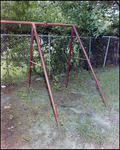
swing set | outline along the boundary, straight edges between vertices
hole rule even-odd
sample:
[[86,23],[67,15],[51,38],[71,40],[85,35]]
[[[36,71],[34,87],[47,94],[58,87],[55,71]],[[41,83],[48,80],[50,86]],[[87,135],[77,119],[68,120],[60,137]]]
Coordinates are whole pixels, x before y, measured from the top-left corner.
[[[57,111],[55,105],[53,96],[49,81],[49,80],[45,65],[44,60],[41,49],[40,44],[38,37],[38,35],[36,29],[36,25],[49,26],[58,26],[71,27],[71,35],[70,48],[68,62],[67,76],[66,81],[66,88],[68,84],[69,71],[70,63],[71,58],[72,59],[76,59],[85,60],[87,61],[93,75],[94,79],[101,94],[101,96],[106,107],[107,107],[108,111],[109,109],[104,96],[98,81],[93,69],[86,52],[81,41],[76,29],[76,25],[68,24],[49,23],[41,22],[32,22],[16,21],[11,21],[1,20],[1,23],[8,24],[21,24],[30,25],[32,26],[31,30],[31,34],[30,51],[29,64],[28,81],[28,90],[29,92],[30,82],[30,77],[31,67],[31,63],[33,63],[37,65],[42,68],[43,68],[44,73],[48,89],[52,105],[53,109],[57,124],[58,124],[58,128],[60,133],[62,134],[62,133],[58,117]],[[85,57],[87,59],[79,58],[71,57],[72,46],[73,36],[73,35],[74,31],[76,35],[82,49]],[[42,65],[42,66],[39,65],[32,61],[32,55],[33,39],[33,34],[35,34],[36,41],[40,57]]]

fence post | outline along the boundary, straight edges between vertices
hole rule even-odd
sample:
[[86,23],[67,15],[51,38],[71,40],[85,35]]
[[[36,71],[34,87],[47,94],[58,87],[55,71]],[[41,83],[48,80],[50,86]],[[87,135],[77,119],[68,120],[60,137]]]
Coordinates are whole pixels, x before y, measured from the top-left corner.
[[72,26],[71,32],[71,36],[70,47],[68,61],[68,65],[67,72],[66,85],[66,89],[68,84],[69,71],[70,65],[71,53],[72,48],[73,36],[73,31],[74,31]]
[[91,38],[90,36],[89,48],[89,61],[90,61],[91,49]]
[[7,67],[7,73],[9,77],[9,63],[8,59],[9,53],[9,48],[7,46],[7,60],[6,58],[7,63],[6,61]]
[[33,26],[31,29],[31,33],[30,46],[30,53],[29,62],[29,66],[28,79],[28,93],[29,91],[30,84],[30,80],[31,66],[32,55],[33,43],[33,35],[34,37]]
[[119,40],[118,42],[118,46],[116,59],[116,66],[117,64],[118,57],[119,45]]
[[109,37],[107,46],[106,50],[106,54],[105,55],[103,67],[105,66],[107,56],[109,45],[110,41],[110,37]]
[[7,51],[6,61],[7,69],[7,74],[9,77],[9,64],[8,57],[9,53],[8,48],[6,43],[6,39],[8,38],[4,38],[5,40],[5,47]]
[[49,53],[49,77],[50,75],[50,35],[48,35],[48,41]]

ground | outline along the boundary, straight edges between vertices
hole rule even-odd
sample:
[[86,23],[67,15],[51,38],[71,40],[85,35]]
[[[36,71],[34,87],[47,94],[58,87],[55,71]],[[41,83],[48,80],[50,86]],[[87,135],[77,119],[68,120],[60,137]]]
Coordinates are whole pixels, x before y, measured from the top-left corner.
[[[31,81],[30,90],[28,95],[27,92],[27,81],[21,82],[17,84],[10,84],[5,88],[1,88],[1,148],[4,149],[56,149],[60,148],[61,149],[67,148],[65,149],[114,149],[119,148],[119,113],[118,98],[114,99],[114,101],[109,102],[108,99],[106,100],[110,109],[110,111],[107,110],[100,96],[100,94],[93,79],[87,78],[87,72],[85,71],[79,74],[75,73],[69,76],[68,88],[65,87],[66,80],[66,76],[61,76],[54,79],[50,81],[56,108],[57,108],[58,115],[62,131],[62,135],[60,135],[55,118],[51,104],[49,95],[45,81],[40,79],[35,79]],[[103,69],[96,71],[96,74],[102,73],[105,79],[105,73],[110,70]],[[102,78],[99,78],[101,83],[102,85]],[[85,84],[83,89],[83,79]],[[116,69],[118,74],[118,68],[114,68]],[[113,95],[111,93],[111,100]],[[79,78],[82,76],[83,78]],[[114,80],[112,84],[113,86]]]

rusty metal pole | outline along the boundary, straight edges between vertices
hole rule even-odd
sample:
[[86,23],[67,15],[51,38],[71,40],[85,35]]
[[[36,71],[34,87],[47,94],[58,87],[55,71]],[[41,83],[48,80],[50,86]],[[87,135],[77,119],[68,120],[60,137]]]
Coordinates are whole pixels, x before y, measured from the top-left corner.
[[[71,27],[74,25],[72,24],[64,24],[54,23],[50,23],[38,22],[34,22],[20,21],[13,21],[5,20],[1,20],[1,23],[14,24],[21,24],[32,25],[34,23],[36,25],[41,25],[54,26],[60,26]],[[74,26],[76,26],[75,24]]]
[[88,63],[93,75],[97,85],[100,92],[105,105],[107,107],[108,111],[109,109],[104,96],[100,86],[98,82],[97,78],[92,67],[87,55],[85,50],[80,39],[76,29],[74,25],[73,24],[73,28],[79,42],[82,48],[84,54]]
[[69,71],[70,65],[71,53],[72,47],[73,35],[73,28],[72,26],[71,32],[71,36],[70,49],[69,53],[68,66],[67,72],[66,85],[66,89],[68,84]]
[[53,108],[54,113],[55,115],[56,121],[58,125],[59,132],[62,134],[62,133],[59,121],[57,112],[54,101],[51,89],[48,77],[44,62],[44,59],[43,58],[41,49],[38,37],[35,25],[34,23],[32,24],[35,35],[36,40],[39,52],[40,57],[41,59],[42,65],[44,72],[45,77],[48,88],[49,93],[51,101]]
[[32,25],[31,32],[31,36],[30,49],[30,53],[29,62],[29,66],[28,79],[28,90],[29,92],[30,83],[30,79],[31,65],[32,53],[33,39],[33,27]]

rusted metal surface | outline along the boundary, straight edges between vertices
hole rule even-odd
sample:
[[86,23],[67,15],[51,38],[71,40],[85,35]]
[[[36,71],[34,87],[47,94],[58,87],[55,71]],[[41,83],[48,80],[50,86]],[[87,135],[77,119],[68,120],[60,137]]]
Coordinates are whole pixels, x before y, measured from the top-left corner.
[[107,107],[108,111],[109,109],[104,96],[100,86],[98,82],[97,78],[92,67],[87,55],[82,43],[80,39],[76,29],[74,25],[73,27],[74,31],[81,46],[84,54],[88,63],[93,75],[97,85],[100,92],[105,105]]
[[68,84],[69,71],[70,65],[71,52],[72,48],[73,36],[73,28],[72,26],[71,32],[71,36],[70,49],[69,53],[68,66],[67,73],[66,84],[66,88]]
[[57,112],[54,101],[51,89],[48,77],[44,62],[44,61],[41,49],[38,37],[35,25],[34,23],[32,24],[35,35],[36,40],[39,52],[40,58],[41,58],[41,62],[43,67],[45,77],[48,89],[51,101],[53,108],[54,113],[55,115],[56,121],[58,125],[59,132],[62,134],[62,133],[59,121]]
[[[5,20],[1,20],[1,23],[16,24],[23,24],[30,25],[34,24],[37,25],[41,25],[54,26],[58,26],[71,27],[74,25],[70,24],[64,24],[52,23],[38,22],[33,22],[19,21],[11,21]],[[75,24],[74,26],[76,26]]]
[[43,67],[36,63],[32,61],[29,61],[32,63],[38,66],[43,68]]
[[29,62],[29,66],[28,79],[28,90],[29,92],[30,83],[30,79],[31,65],[32,53],[33,39],[33,26],[31,29],[31,36],[30,49],[30,55]]
[[87,60],[83,58],[82,58],[70,57],[74,59]]

